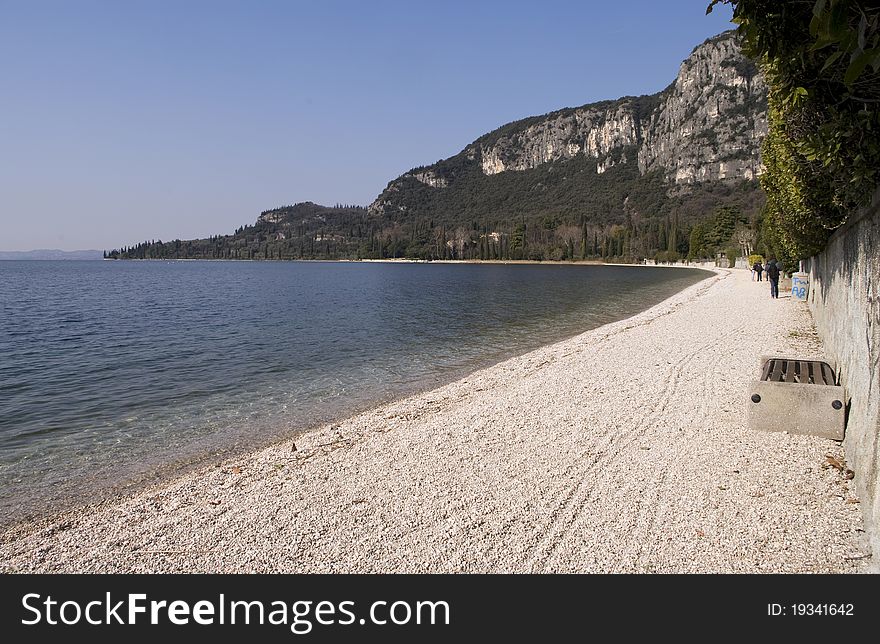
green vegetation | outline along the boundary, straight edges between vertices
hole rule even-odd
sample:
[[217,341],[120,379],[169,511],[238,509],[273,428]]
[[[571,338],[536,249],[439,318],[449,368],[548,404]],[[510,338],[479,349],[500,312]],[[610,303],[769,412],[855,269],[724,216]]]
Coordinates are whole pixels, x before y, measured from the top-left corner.
[[709,218],[699,222],[690,229],[688,260],[713,259],[720,253],[724,253],[729,260],[732,266],[736,258],[741,255],[736,233],[738,229],[746,227],[750,229],[755,225],[738,208],[729,206],[721,206]]
[[[109,252],[107,257],[129,259],[372,259],[395,258],[507,260],[582,260],[637,261],[649,257],[661,262],[709,258],[729,246],[735,227],[754,220],[764,201],[755,181],[728,182],[679,187],[676,195],[667,194],[669,187],[657,173],[640,176],[634,163],[619,164],[599,176],[594,160],[579,157],[530,170],[486,176],[475,166],[461,170],[454,187],[440,189],[427,186],[412,178],[403,178],[407,188],[396,193],[394,208],[380,214],[355,206],[327,208],[309,202],[265,211],[254,225],[241,227],[233,234],[188,241],[151,241]],[[706,235],[694,251],[689,242],[695,227]]]
[[725,255],[728,260],[728,268],[734,268],[736,263],[736,259],[739,257],[740,249],[736,246],[730,246],[725,250]]
[[[529,128],[561,117],[572,119],[573,109],[594,111],[597,119],[620,106],[638,122],[650,119],[674,84],[655,95],[623,98],[576,108],[568,108],[507,124],[481,137],[453,157],[415,169],[391,182],[371,209],[349,206],[323,207],[309,202],[263,212],[255,224],[240,228],[233,234],[188,241],[151,241],[109,252],[111,258],[175,259],[180,258],[227,259],[377,259],[394,258],[492,260],[597,260],[628,262],[652,258],[659,262],[714,259],[723,252],[730,258],[765,249],[767,240],[776,239],[759,229],[765,198],[755,180],[721,180],[679,185],[667,179],[663,168],[643,175],[638,166],[639,143],[614,149],[606,171],[597,173],[597,159],[581,152],[569,158],[543,163],[531,169],[486,175],[481,167],[482,151],[491,148],[506,164],[521,156]],[[761,97],[752,97],[731,107],[728,117],[751,131],[750,121],[765,108]],[[701,127],[691,141],[694,146],[708,147],[720,154],[719,130]],[[729,145],[725,140],[725,159],[749,158],[751,146]],[[750,62],[739,60],[728,63],[749,77],[758,72]],[[415,178],[423,172],[437,179],[432,187]],[[584,133],[565,141],[584,149]],[[695,115],[700,106],[692,103],[688,108]]]
[[356,257],[359,244],[380,244],[375,225],[369,221],[366,209],[358,206],[337,206],[330,208],[307,202],[293,206],[287,206],[263,212],[255,224],[241,227],[231,235],[220,235],[197,240],[151,241],[109,252],[104,256],[114,259],[278,259],[318,259]]
[[880,11],[876,2],[864,0],[813,0],[797,2],[770,0],[713,0],[706,12],[720,2],[732,5],[744,52],[757,62],[769,83],[769,131],[761,154],[767,170],[760,179],[767,196],[762,234],[764,245],[790,269],[796,260],[813,254],[823,249],[832,231],[843,223],[850,212],[868,204],[877,185],[880,162]]

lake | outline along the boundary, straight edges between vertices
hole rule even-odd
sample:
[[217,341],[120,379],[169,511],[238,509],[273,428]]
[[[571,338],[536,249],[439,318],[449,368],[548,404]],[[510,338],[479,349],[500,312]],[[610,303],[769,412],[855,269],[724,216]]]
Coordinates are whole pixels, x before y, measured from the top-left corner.
[[0,261],[0,519],[3,523],[122,490],[238,450],[253,447],[400,396],[448,382],[464,374],[537,347],[634,314],[707,277],[707,272],[689,269],[582,265],[475,265],[415,263]]

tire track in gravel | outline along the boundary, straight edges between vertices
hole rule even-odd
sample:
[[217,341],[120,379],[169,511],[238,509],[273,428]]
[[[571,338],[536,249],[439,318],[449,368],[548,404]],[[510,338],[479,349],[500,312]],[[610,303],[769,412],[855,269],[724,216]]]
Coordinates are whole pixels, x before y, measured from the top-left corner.
[[[717,347],[722,334],[713,329],[710,339],[685,354],[683,358],[663,373],[667,376],[663,390],[658,397],[659,402],[646,414],[636,420],[633,429],[620,436],[624,440],[619,440],[614,444],[615,450],[602,462],[603,468],[597,479],[590,486],[589,475],[595,467],[596,461],[580,471],[584,474],[572,489],[547,525],[549,530],[536,548],[521,563],[533,571],[544,567],[565,541],[566,533],[575,525],[584,522],[584,518],[590,516],[586,509],[599,498],[606,496],[603,492],[610,483],[618,490],[622,481],[617,474],[613,464],[636,442],[640,440],[666,411],[683,381],[693,382],[681,376],[698,357],[704,355],[713,347]],[[653,526],[656,516],[656,504],[642,504],[648,508],[648,523]],[[666,465],[657,477],[662,482],[666,475]],[[735,329],[736,334],[747,326],[743,324]],[[699,378],[704,388],[706,378]],[[657,487],[652,485],[651,490],[657,492]],[[560,519],[563,513],[567,519]],[[571,504],[576,496],[578,501]],[[578,466],[576,460],[572,466]],[[701,396],[703,403],[706,396]]]
[[[605,427],[602,434],[592,433],[593,441],[570,463],[556,479],[569,480],[573,478],[573,471],[590,472],[598,465],[621,435]],[[640,323],[623,327],[604,334],[597,341],[603,343],[616,336],[636,328],[643,328],[676,313],[681,305],[677,304]],[[565,497],[550,514],[550,525],[554,524],[558,515],[565,506],[569,505],[572,497],[577,493],[583,482],[583,477],[573,486],[558,486],[552,494],[556,496],[561,494]],[[705,284],[693,295],[692,300],[700,299],[715,286],[731,276],[727,273],[708,278]],[[511,527],[520,521],[520,517],[512,516],[505,520],[496,532],[498,536],[509,535]],[[522,556],[516,560],[515,564],[505,569],[510,571],[519,569],[529,558],[527,549]],[[657,398],[663,406],[667,397],[667,390],[673,378],[666,377],[664,391]],[[669,376],[673,374],[676,365],[670,364],[664,375]],[[569,352],[560,357],[568,357],[577,352]],[[538,534],[539,530],[533,530],[532,535]],[[583,464],[585,460],[589,461],[585,468]],[[528,464],[528,459],[524,459],[524,464]]]
[[[631,445],[642,438],[666,410],[683,380],[682,375],[695,359],[712,346],[717,345],[718,337],[714,334],[709,341],[703,343],[687,353],[682,359],[663,371],[664,387],[656,398],[657,402],[648,413],[637,419],[632,429],[621,433],[607,432],[606,439],[601,443],[599,453],[594,456],[584,468],[582,459],[584,455],[594,451],[596,447],[594,443],[569,465],[563,473],[564,478],[571,478],[575,469],[579,475],[576,483],[566,492],[547,521],[532,533],[544,533],[537,546],[518,562],[517,568],[525,567],[529,572],[541,570],[553,556],[565,539],[566,534],[577,521],[582,520],[591,502],[608,483],[608,479],[613,478],[619,482],[616,470],[613,465]],[[596,480],[589,476],[600,462],[603,468]],[[606,453],[613,447],[613,451]]]
[[[603,496],[602,491],[606,489],[613,478],[615,482],[619,481],[618,474],[613,465],[631,445],[641,439],[651,426],[651,422],[665,412],[667,400],[674,392],[680,379],[681,372],[689,363],[693,356],[689,356],[669,371],[670,377],[666,379],[666,385],[658,398],[660,402],[645,416],[638,420],[631,430],[617,434],[618,438],[616,442],[612,441],[614,449],[603,459],[597,459],[587,468],[581,470],[582,474],[563,506],[548,527],[544,537],[524,564],[531,573],[542,570],[564,542],[567,534],[576,523],[582,522],[587,509],[597,497]],[[589,477],[600,460],[603,467],[596,478]]]
[[[605,427],[602,435],[592,434],[594,440],[582,451],[578,455],[557,478],[562,479],[572,479],[572,472],[576,469],[586,472],[591,471],[602,459],[620,435]],[[677,312],[681,304],[674,305],[652,317],[639,323],[625,326],[606,333],[597,338],[597,342],[605,343],[612,338],[635,328],[648,326]],[[690,301],[696,300],[706,295],[713,287],[731,277],[730,271],[721,274],[717,274],[707,279],[693,296]],[[509,534],[513,525],[519,521],[518,517],[512,517],[503,522],[497,533],[499,536]],[[567,505],[576,492],[581,483],[571,487],[567,487],[562,505]],[[551,525],[555,520],[555,516],[560,512],[560,505],[551,514]],[[517,563],[522,563],[529,558],[526,554]],[[669,375],[673,372],[675,365],[671,365],[668,369]],[[590,461],[584,470],[583,462],[586,458]],[[568,357],[578,352],[569,352],[562,357]],[[665,400],[665,392],[660,397],[661,402]],[[525,465],[530,460],[526,458],[522,461]],[[668,387],[671,378],[665,378]],[[597,438],[602,441],[598,443],[594,442]],[[554,496],[560,493],[554,491]],[[557,490],[564,489],[558,486]],[[531,533],[536,535],[536,530]]]
[[[594,439],[566,468],[557,479],[571,479],[573,471],[577,469],[584,473],[589,473],[599,464],[620,435],[607,428],[601,436],[592,435]],[[547,526],[555,525],[559,520],[559,515],[568,506],[583,484],[584,479],[582,476],[574,486],[558,486],[553,495],[563,494],[563,499],[551,513]],[[638,327],[645,327],[676,313],[682,304],[677,304],[638,324],[625,326],[602,335],[597,341],[603,343],[614,337]],[[731,273],[727,272],[708,279],[689,301],[697,300],[703,297],[715,287],[731,277]],[[536,549],[525,551],[508,570],[517,570],[530,560],[529,553]],[[658,398],[659,404],[665,408],[669,386],[675,379],[666,376],[664,390]],[[516,516],[505,521],[498,532],[499,535],[508,534],[511,526],[519,520]],[[663,375],[671,376],[675,371],[677,365],[670,365]],[[533,536],[541,532],[540,528],[532,531]],[[589,461],[585,467],[583,463],[585,459]],[[596,442],[597,437],[600,442]]]
[[[673,445],[673,453],[665,458],[660,469],[647,486],[646,493],[641,499],[639,516],[636,525],[638,529],[632,539],[637,545],[634,561],[641,562],[646,552],[646,548],[651,542],[651,537],[654,533],[658,515],[664,514],[668,503],[664,500],[671,496],[664,488],[671,464],[677,462],[684,446],[684,441],[675,441]],[[694,417],[705,419],[713,417],[710,413],[709,404],[712,395],[709,376],[691,380],[692,383],[698,382],[700,391],[697,397],[699,401],[699,411]],[[701,354],[707,352],[703,361],[706,368],[716,364],[715,352],[710,349],[718,346],[718,341],[704,344]],[[734,336],[741,336],[748,328],[748,324],[741,324],[733,329]]]

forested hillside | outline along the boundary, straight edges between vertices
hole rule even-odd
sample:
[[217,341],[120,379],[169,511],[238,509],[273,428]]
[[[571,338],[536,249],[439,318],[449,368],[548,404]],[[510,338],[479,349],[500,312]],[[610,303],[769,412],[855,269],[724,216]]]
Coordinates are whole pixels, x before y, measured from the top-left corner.
[[[262,212],[255,224],[242,227],[233,234],[188,241],[152,241],[107,253],[112,258],[302,259],[416,258],[421,259],[546,260],[601,259],[619,261],[714,257],[735,247],[747,254],[760,245],[759,216],[765,199],[758,185],[760,140],[766,132],[766,87],[756,67],[742,53],[731,31],[704,42],[683,62],[676,80],[659,94],[598,102],[509,123],[475,140],[456,155],[429,166],[420,166],[391,181],[368,208],[347,206],[325,207],[306,202]],[[723,240],[713,233],[720,212],[736,223]]]

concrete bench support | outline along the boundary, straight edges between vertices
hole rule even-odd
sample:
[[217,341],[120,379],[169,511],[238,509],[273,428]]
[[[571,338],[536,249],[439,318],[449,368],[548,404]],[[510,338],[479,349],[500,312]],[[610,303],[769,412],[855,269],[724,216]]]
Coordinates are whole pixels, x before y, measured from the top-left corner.
[[760,431],[787,431],[791,433],[814,435],[835,440],[843,440],[845,425],[845,392],[843,387],[837,385],[833,369],[826,362],[778,358],[762,358],[761,379],[750,382],[748,405],[748,420],[750,429]]

